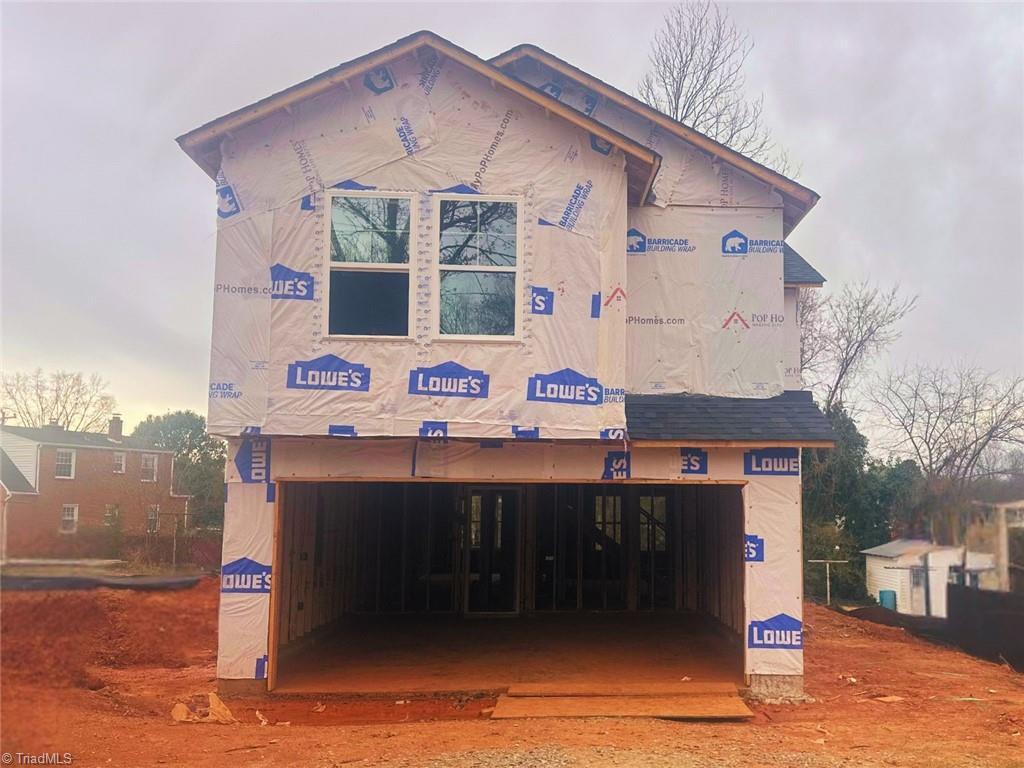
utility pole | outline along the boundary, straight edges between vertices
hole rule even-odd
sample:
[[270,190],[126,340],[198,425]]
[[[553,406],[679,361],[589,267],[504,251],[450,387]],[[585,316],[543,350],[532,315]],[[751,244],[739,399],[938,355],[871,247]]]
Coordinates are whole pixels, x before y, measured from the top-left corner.
[[811,559],[806,562],[810,563],[825,564],[826,576],[826,605],[831,605],[830,579],[830,568],[831,564],[845,564],[849,562],[848,560],[837,560]]

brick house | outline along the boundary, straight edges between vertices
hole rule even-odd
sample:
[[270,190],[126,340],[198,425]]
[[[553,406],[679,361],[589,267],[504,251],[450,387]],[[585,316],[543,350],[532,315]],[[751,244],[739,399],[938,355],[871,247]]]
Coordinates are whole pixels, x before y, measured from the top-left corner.
[[177,517],[187,515],[187,496],[174,493],[173,453],[136,438],[123,436],[121,417],[114,416],[106,433],[74,432],[55,425],[38,428],[4,425],[0,429],[0,508],[2,512],[2,550],[4,559],[26,557],[99,557],[116,555],[120,537],[143,537],[171,530]]

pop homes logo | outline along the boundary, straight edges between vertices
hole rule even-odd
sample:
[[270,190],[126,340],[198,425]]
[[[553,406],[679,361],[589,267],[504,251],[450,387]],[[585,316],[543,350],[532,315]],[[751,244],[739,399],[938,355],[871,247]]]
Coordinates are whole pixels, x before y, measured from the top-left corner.
[[744,256],[757,253],[783,253],[784,244],[782,240],[766,239],[750,239],[740,231],[735,229],[722,236],[722,256]]
[[785,324],[785,315],[781,313],[771,312],[754,312],[749,315],[749,323],[744,315],[739,312],[734,310],[724,321],[722,325],[722,329],[738,328],[745,329],[749,329],[753,327],[759,328],[780,327]]
[[648,237],[641,231],[635,228],[630,228],[627,233],[627,245],[626,252],[631,254],[640,253],[689,253],[695,251],[696,247],[686,238]]
[[286,387],[293,389],[347,391],[368,391],[370,387],[371,369],[359,363],[352,363],[332,354],[327,354],[312,360],[297,361],[288,365],[287,372]]
[[488,398],[489,393],[489,375],[481,370],[470,369],[454,361],[449,361],[430,367],[415,368],[409,372],[408,394],[440,397]]
[[310,301],[314,299],[314,288],[315,282],[311,273],[297,271],[278,263],[271,266],[270,270],[271,288],[271,299],[301,300]]
[[261,437],[253,437],[242,440],[234,459],[235,466],[243,483],[267,483],[269,479],[269,473],[271,461],[271,442],[269,438]]
[[773,649],[802,649],[802,625],[800,621],[784,613],[781,613],[762,621],[751,621],[748,627],[748,648]]
[[247,557],[243,557],[222,566],[221,573],[221,593],[241,593],[245,594],[262,593],[269,593],[271,586],[271,566],[265,565]]
[[586,376],[570,368],[566,368],[549,374],[538,373],[528,378],[527,386],[527,401],[593,406],[600,405],[604,402],[604,389],[597,379]]

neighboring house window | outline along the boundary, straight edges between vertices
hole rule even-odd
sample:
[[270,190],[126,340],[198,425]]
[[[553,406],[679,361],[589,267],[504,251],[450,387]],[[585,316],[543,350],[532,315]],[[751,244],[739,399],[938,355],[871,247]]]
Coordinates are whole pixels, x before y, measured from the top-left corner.
[[513,337],[517,334],[519,254],[519,242],[517,204],[511,200],[474,197],[440,198],[438,210],[439,252],[439,335],[446,336],[486,337]]
[[73,479],[75,475],[76,453],[73,449],[62,449],[58,448],[56,452],[55,477],[65,479]]
[[410,322],[410,244],[412,201],[410,196],[388,196],[348,193],[328,196],[330,208],[327,335],[408,337]]
[[159,528],[159,505],[150,505],[147,510],[146,525],[146,532],[150,534],[154,534],[158,532]]
[[63,534],[74,534],[77,530],[78,516],[79,508],[77,504],[66,504],[62,506],[59,528],[59,532]]
[[141,461],[141,480],[144,482],[155,482],[157,478],[157,456],[154,454],[142,454]]
[[107,527],[118,525],[119,517],[119,506],[115,504],[109,504],[105,506],[104,522]]
[[921,569],[913,568],[911,571],[911,580],[913,588],[923,587],[924,583],[924,571]]
[[122,474],[125,472],[126,462],[126,454],[123,452],[115,452],[113,455],[113,473]]

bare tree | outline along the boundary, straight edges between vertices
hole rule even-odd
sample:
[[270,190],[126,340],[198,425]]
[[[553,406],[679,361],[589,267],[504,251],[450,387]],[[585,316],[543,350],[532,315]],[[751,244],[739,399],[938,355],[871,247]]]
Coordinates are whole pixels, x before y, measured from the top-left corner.
[[865,282],[845,286],[839,295],[823,298],[809,290],[802,291],[800,298],[801,342],[801,369],[806,385],[817,392],[826,411],[841,404],[869,362],[889,345],[899,338],[898,323],[916,306],[916,297],[903,297],[898,285],[886,291]]
[[737,27],[727,13],[709,1],[678,4],[666,13],[663,26],[654,36],[649,57],[649,69],[638,85],[638,97],[652,107],[753,159],[766,164],[785,174],[793,173],[787,154],[777,146],[763,122],[763,95],[755,99],[746,97],[744,67],[753,46],[748,34]]
[[5,418],[11,417],[21,426],[40,427],[54,422],[71,431],[103,431],[114,410],[117,401],[107,392],[108,384],[97,374],[85,375],[80,372],[58,371],[46,374],[41,368],[29,373],[4,374],[2,379],[4,400],[2,407]]

